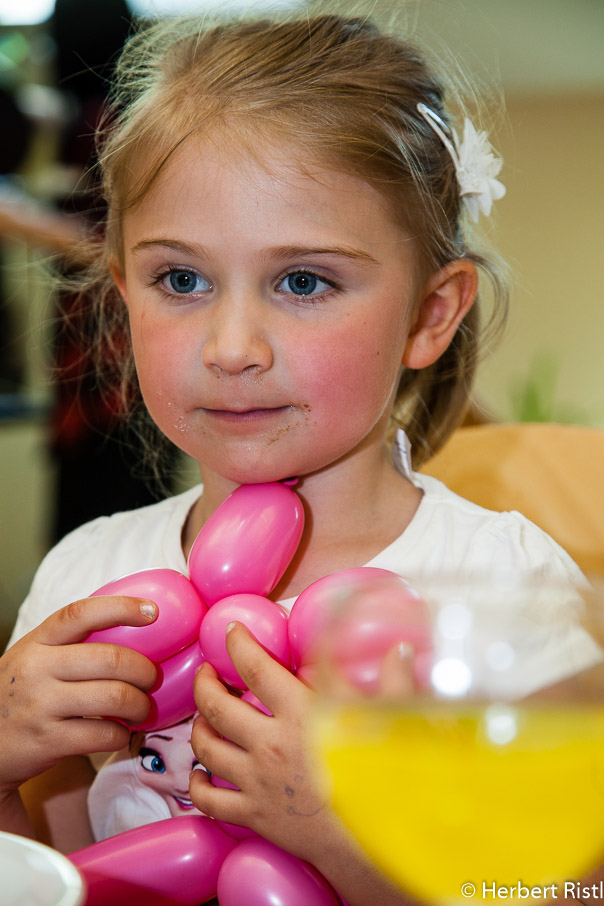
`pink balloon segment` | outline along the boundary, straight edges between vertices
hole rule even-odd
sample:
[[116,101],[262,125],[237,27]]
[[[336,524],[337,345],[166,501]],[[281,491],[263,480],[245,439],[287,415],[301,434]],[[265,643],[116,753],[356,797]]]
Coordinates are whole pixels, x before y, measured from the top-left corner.
[[[290,648],[295,667],[303,674],[318,660],[321,643],[332,665],[339,667],[343,676],[351,683],[367,692],[376,692],[379,684],[381,663],[389,650],[401,642],[409,643],[415,651],[414,666],[417,682],[425,682],[431,654],[431,638],[429,613],[425,604],[408,582],[391,572],[382,569],[363,567],[337,572],[325,577],[312,584],[298,597],[289,616],[288,629]],[[334,607],[337,621],[337,631],[324,633],[328,620],[334,619]],[[341,613],[336,613],[339,604]]]
[[194,643],[172,657],[165,660],[157,665],[158,674],[156,682],[148,694],[151,703],[149,715],[146,720],[131,729],[143,731],[157,730],[172,726],[189,717],[196,711],[194,696],[194,678],[196,669],[204,660],[197,640]]
[[296,858],[261,838],[243,841],[226,857],[218,876],[217,895],[221,906],[269,906],[339,906],[340,900],[333,889],[317,870],[308,863]]
[[290,658],[287,627],[287,613],[277,604],[261,596],[252,594],[238,594],[223,599],[212,606],[201,623],[199,642],[203,657],[215,668],[225,682],[238,689],[245,689],[246,685],[233,665],[226,648],[226,626],[233,621],[241,622],[247,627],[262,647],[284,666],[290,667]]
[[167,569],[147,569],[112,581],[95,591],[91,596],[118,595],[140,597],[153,601],[158,606],[158,616],[153,623],[141,627],[119,626],[91,633],[85,641],[94,642],[110,642],[136,649],[156,663],[164,660],[190,645],[197,637],[201,621],[207,610],[205,603],[188,578],[175,570]]
[[188,561],[188,571],[192,581],[209,607],[221,598],[240,593],[248,593],[265,596],[274,588],[292,559],[301,538],[304,524],[304,512],[300,499],[293,490],[280,482],[240,486],[219,506],[202,528],[191,549]]
[[367,587],[367,583],[382,578],[396,579],[393,573],[382,569],[366,567],[337,571],[314,582],[301,593],[294,604],[289,616],[288,633],[292,660],[294,668],[316,661],[318,642],[324,635],[333,607],[340,603],[345,604],[348,597]]
[[73,853],[69,857],[84,876],[88,889],[87,906],[193,906],[197,905],[216,895],[218,875],[226,857],[236,844],[235,840],[224,833],[211,818],[200,816],[183,816],[163,820],[127,831]]

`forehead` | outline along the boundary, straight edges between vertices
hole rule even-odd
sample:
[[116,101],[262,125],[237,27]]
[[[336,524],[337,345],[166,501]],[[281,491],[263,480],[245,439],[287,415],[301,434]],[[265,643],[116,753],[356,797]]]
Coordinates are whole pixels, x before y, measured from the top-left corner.
[[296,241],[310,241],[312,231],[347,234],[349,240],[377,245],[384,242],[411,245],[409,238],[396,221],[392,207],[384,195],[363,179],[314,157],[305,156],[303,146],[290,141],[259,137],[254,145],[221,129],[216,136],[192,136],[179,147],[165,164],[141,201],[126,216],[124,221],[126,246],[140,230],[205,227],[230,217],[233,229],[248,229],[252,223],[256,232],[286,231],[296,233]]

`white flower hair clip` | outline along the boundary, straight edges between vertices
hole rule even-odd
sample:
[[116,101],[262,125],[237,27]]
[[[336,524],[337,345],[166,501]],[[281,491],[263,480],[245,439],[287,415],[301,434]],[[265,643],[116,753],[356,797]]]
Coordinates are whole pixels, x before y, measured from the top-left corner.
[[439,137],[448,151],[454,163],[461,197],[472,220],[478,222],[480,211],[487,216],[491,213],[492,202],[500,199],[506,194],[506,189],[502,182],[495,178],[499,173],[503,163],[502,159],[495,156],[485,131],[477,132],[471,121],[465,117],[463,141],[460,143],[456,132],[453,128],[450,132],[452,139],[446,134],[450,131],[443,120],[430,108],[421,102],[416,105],[419,113]]

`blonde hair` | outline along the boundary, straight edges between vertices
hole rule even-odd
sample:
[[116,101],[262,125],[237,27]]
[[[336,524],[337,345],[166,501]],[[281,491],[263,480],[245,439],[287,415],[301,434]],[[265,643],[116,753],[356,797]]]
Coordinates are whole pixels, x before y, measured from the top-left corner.
[[[427,274],[460,257],[475,262],[491,282],[494,302],[491,326],[504,323],[508,295],[499,268],[491,259],[469,247],[453,161],[440,140],[417,111],[418,101],[426,104],[447,122],[443,86],[412,43],[380,31],[370,20],[326,14],[285,21],[268,20],[221,22],[208,26],[190,17],[167,21],[148,27],[129,40],[119,61],[105,125],[99,135],[98,156],[108,211],[104,251],[92,269],[87,291],[94,291],[107,358],[106,336],[114,334],[116,324],[125,326],[126,314],[107,273],[108,256],[122,257],[122,217],[142,200],[173,153],[188,137],[222,125],[253,150],[253,135],[288,138],[302,148],[302,157],[359,177],[381,191],[400,225],[416,244],[421,268]],[[416,467],[440,447],[466,412],[481,339],[479,308],[476,303],[463,321],[451,345],[435,364],[421,371],[403,371],[392,420],[405,429],[412,443]],[[131,356],[115,355],[126,396],[136,398],[135,372]]]

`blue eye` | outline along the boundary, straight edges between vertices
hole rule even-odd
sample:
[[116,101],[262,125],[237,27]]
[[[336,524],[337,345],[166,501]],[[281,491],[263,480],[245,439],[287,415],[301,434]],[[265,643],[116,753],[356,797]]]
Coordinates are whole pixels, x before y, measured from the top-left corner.
[[308,296],[324,292],[334,287],[314,274],[304,271],[292,272],[284,278],[279,285],[279,288],[286,292],[301,296]]
[[173,269],[164,275],[162,281],[167,289],[177,294],[184,295],[199,292],[205,292],[212,288],[210,283],[200,275],[193,271],[185,269]]
[[145,771],[156,773],[165,773],[166,769],[165,763],[157,751],[150,748],[143,747],[140,751],[141,765]]

